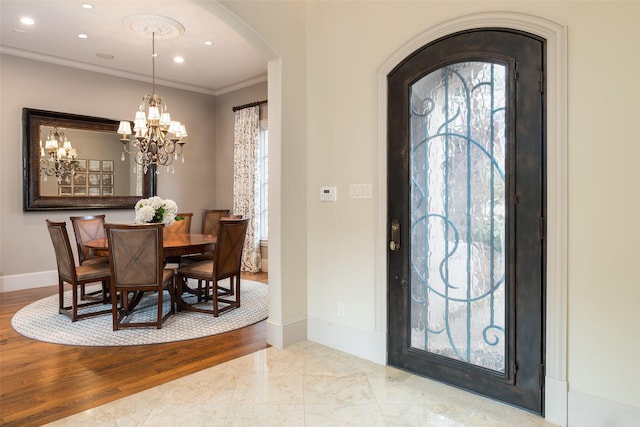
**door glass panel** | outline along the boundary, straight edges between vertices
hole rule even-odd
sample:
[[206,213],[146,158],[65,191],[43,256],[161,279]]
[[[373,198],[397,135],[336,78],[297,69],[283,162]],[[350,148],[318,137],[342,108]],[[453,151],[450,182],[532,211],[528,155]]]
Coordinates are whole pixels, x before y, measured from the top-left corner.
[[423,77],[410,87],[411,205],[411,279],[410,346],[414,348],[499,372],[505,372],[505,170],[506,66],[488,62],[461,62],[441,68]]

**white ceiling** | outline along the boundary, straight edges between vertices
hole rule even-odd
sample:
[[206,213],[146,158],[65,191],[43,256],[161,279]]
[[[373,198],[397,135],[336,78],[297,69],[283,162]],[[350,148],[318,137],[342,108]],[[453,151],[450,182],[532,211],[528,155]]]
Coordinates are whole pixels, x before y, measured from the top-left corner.
[[[142,0],[132,1],[110,0],[88,0],[94,9],[83,9],[83,0],[0,0],[0,52],[22,57],[150,82],[152,73],[152,41],[132,31],[126,23],[126,18],[135,14],[158,15],[172,19],[184,27],[184,34],[174,39],[156,39],[155,46],[157,57],[155,63],[156,84],[169,86],[214,95],[218,95],[267,80],[267,62],[236,32],[214,15],[191,0]],[[20,23],[20,19],[27,16],[36,22],[31,27]],[[178,54],[186,60],[181,64],[174,63],[173,59]],[[104,59],[96,55],[109,55],[114,59]],[[87,39],[77,38],[80,33],[87,34]],[[205,45],[205,41],[214,42],[211,46]]]

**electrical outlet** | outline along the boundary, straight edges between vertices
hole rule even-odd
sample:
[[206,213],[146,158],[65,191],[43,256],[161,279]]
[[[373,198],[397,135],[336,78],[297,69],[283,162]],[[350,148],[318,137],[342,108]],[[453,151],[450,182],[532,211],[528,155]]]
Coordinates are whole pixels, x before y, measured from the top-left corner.
[[345,315],[345,303],[342,301],[338,301],[337,304],[337,316],[340,317],[344,317]]

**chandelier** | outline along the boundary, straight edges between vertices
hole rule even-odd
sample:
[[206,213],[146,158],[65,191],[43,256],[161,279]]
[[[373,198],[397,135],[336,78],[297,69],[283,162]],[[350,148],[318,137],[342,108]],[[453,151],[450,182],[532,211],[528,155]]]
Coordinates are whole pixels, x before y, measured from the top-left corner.
[[[155,93],[155,60],[156,56],[155,49],[155,32],[152,32],[152,93],[144,96],[135,115],[133,133],[131,129],[131,121],[121,121],[117,132],[122,134],[121,143],[123,144],[122,161],[126,158],[125,153],[131,155],[137,165],[142,166],[145,175],[151,166],[165,166],[174,173],[173,161],[179,159],[184,163],[183,148],[187,134],[186,128],[178,121],[171,120],[166,103],[161,96]],[[130,141],[128,134],[133,136]],[[160,172],[156,167],[156,173]]]
[[50,131],[44,146],[40,140],[40,146],[41,156],[40,163],[43,179],[43,181],[47,181],[47,176],[55,176],[59,184],[62,183],[63,176],[68,175],[74,175],[76,166],[78,165],[76,148],[74,149],[62,130],[55,128]]

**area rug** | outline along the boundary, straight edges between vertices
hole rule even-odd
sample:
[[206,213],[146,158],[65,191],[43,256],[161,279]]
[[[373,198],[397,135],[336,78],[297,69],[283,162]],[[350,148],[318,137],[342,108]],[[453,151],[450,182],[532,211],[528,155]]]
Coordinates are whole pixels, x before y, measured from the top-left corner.
[[[163,324],[161,329],[151,328],[135,328],[113,331],[111,313],[87,318],[72,322],[70,318],[58,312],[58,294],[37,301],[23,308],[14,315],[11,322],[13,328],[23,336],[40,341],[59,344],[82,346],[122,346],[152,344],[180,341],[209,336],[241,328],[266,319],[268,315],[268,288],[266,284],[242,279],[241,284],[241,307],[223,313],[216,317],[211,314],[194,312],[178,312],[168,318]],[[149,294],[144,296],[134,311],[132,321],[154,321],[157,308],[157,295]],[[163,297],[163,313],[167,313],[170,307],[170,299],[166,291]],[[110,305],[98,305],[85,309],[98,311],[110,307]],[[71,301],[71,291],[66,291],[64,300]],[[197,304],[210,309],[211,302]]]

